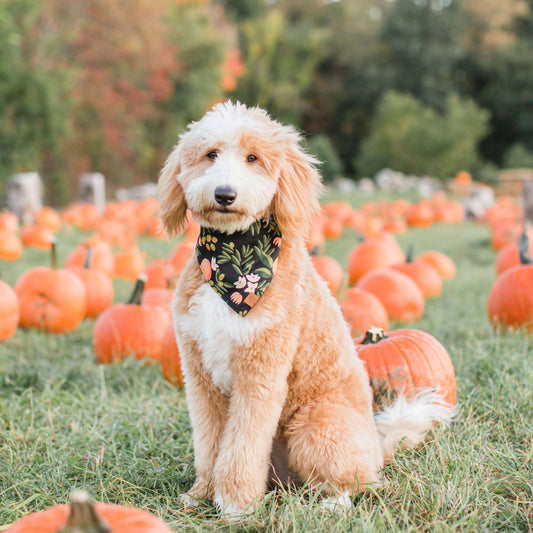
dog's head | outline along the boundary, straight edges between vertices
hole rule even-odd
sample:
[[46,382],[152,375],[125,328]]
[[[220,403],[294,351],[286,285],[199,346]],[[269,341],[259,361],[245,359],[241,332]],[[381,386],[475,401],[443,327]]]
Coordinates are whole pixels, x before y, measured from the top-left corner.
[[200,121],[192,123],[181,136],[179,142],[168,158],[159,178],[158,189],[161,219],[168,236],[173,237],[181,232],[186,221],[186,210],[190,209],[193,217],[200,225],[228,233],[246,229],[256,220],[273,214],[284,236],[305,235],[310,221],[319,209],[318,198],[322,188],[320,177],[315,168],[316,160],[299,147],[300,136],[294,128],[282,125],[268,116],[266,112],[258,108],[249,108],[242,104],[227,102],[215,105]]

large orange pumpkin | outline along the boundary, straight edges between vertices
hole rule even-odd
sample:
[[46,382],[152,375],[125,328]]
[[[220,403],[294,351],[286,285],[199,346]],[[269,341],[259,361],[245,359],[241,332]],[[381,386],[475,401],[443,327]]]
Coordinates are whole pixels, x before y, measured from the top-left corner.
[[66,267],[70,268],[76,266],[84,266],[86,262],[88,248],[90,248],[91,252],[89,264],[89,268],[103,271],[111,278],[113,278],[114,270],[114,257],[110,245],[106,242],[102,241],[97,238],[90,238],[87,243],[79,246],[68,255],[65,264]]
[[349,254],[347,263],[348,283],[351,285],[355,284],[363,275],[372,270],[379,268],[386,267],[405,260],[405,257],[394,238],[391,234],[385,234],[381,236],[372,237],[360,243],[353,248]]
[[141,304],[146,305],[158,305],[164,308],[170,313],[171,311],[171,305],[174,293],[174,289],[160,288],[153,288],[144,290],[141,300]]
[[141,305],[141,301],[144,290],[144,277],[140,276],[136,283],[132,296],[127,304],[115,304],[104,311],[96,321],[93,332],[93,346],[98,363],[108,363],[123,359],[128,356],[133,356],[138,359],[147,358],[160,360],[163,336],[170,321],[170,315],[167,309],[158,305]]
[[83,319],[86,311],[86,289],[79,276],[67,269],[56,269],[55,248],[55,243],[52,243],[52,267],[36,267],[25,272],[16,282],[15,288],[20,304],[20,326],[24,328],[35,328],[54,333],[65,333],[76,329]]
[[13,289],[6,283],[0,280],[0,341],[10,338],[16,331],[19,321],[20,309],[18,297]]
[[14,261],[20,258],[23,250],[22,242],[18,236],[10,231],[2,229],[0,229],[0,259],[10,261]]
[[334,295],[336,295],[343,282],[344,276],[344,272],[341,266],[334,258],[327,256],[311,256],[311,260],[315,269],[319,275],[326,283],[330,291]]
[[369,272],[362,277],[358,282],[356,286],[372,293],[382,302],[387,312],[390,319],[403,322],[410,322],[418,320],[422,316],[425,302],[423,295],[417,284],[409,277],[405,274],[390,268],[381,268]]
[[163,344],[161,358],[161,363],[162,373],[165,379],[171,383],[180,387],[184,384],[183,379],[183,375],[181,367],[181,361],[174,331],[173,325],[171,322],[168,326],[163,338]]
[[518,328],[525,327],[528,331],[533,332],[533,261],[529,252],[529,243],[528,234],[524,232],[520,241],[520,264],[505,270],[501,275],[497,277],[490,291],[487,306],[488,316],[494,327]]
[[339,302],[344,317],[350,326],[352,336],[355,337],[360,335],[367,331],[370,327],[375,326],[388,331],[389,325],[389,320],[387,312],[380,300],[373,294],[357,287],[352,287],[346,291],[346,299]]
[[424,261],[415,260],[413,256],[413,248],[410,246],[405,262],[395,264],[390,267],[409,276],[418,286],[422,292],[424,298],[435,297],[440,295],[442,291],[442,278],[434,267]]
[[159,518],[146,511],[116,504],[102,503],[92,504],[84,491],[73,491],[71,504],[55,506],[43,511],[33,513],[23,518],[7,529],[5,533],[144,533],[173,533]]
[[82,267],[76,265],[68,268],[80,277],[84,284],[86,289],[86,317],[93,318],[97,316],[106,309],[112,305],[114,297],[114,287],[110,277],[102,270],[89,268],[92,252],[92,248],[87,248],[85,265]]
[[364,361],[370,380],[376,405],[385,405],[401,394],[409,398],[424,390],[433,389],[442,399],[442,403],[454,406],[456,402],[456,385],[453,365],[446,349],[432,336],[426,332],[414,329],[400,329],[384,333],[380,328],[371,328],[366,334],[355,340],[357,355]]

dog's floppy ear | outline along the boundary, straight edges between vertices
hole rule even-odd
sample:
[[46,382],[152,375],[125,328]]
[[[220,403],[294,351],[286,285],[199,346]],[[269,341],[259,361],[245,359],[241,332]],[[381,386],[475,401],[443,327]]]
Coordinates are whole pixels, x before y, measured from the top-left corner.
[[187,206],[183,190],[177,179],[181,170],[180,157],[180,145],[178,144],[168,157],[159,177],[158,184],[158,189],[159,211],[158,215],[161,220],[168,238],[173,238],[183,231],[186,222]]
[[315,215],[320,211],[319,197],[323,190],[320,175],[315,166],[318,162],[315,158],[303,151],[298,142],[300,137],[295,132],[291,132],[288,137],[286,156],[282,165],[277,190],[272,203],[272,211],[283,235],[306,236],[310,223]]

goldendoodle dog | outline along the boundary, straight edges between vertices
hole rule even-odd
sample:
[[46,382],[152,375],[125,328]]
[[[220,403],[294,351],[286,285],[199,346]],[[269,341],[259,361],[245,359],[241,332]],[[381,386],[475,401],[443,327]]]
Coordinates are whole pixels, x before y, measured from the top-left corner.
[[251,512],[263,496],[269,481],[304,483],[320,488],[326,505],[350,506],[353,495],[379,480],[381,468],[401,439],[414,446],[435,421],[446,417],[449,412],[430,395],[422,395],[410,402],[401,399],[375,418],[368,376],[356,354],[350,332],[337,303],[313,267],[304,243],[310,223],[320,208],[318,200],[322,187],[315,160],[300,147],[300,135],[294,128],[275,121],[261,108],[228,102],[215,105],[200,121],[191,123],[168,158],[159,178],[160,217],[169,237],[175,237],[185,226],[188,209],[201,228],[195,252],[179,278],[173,303],[173,319],[182,362],[188,408],[193,431],[196,480],[184,499],[190,503],[207,497],[227,516]]

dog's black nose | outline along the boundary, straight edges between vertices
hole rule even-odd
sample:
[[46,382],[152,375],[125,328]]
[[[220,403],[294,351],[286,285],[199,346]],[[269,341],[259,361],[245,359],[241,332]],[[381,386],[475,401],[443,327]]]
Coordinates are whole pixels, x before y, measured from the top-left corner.
[[237,196],[237,192],[233,187],[229,186],[220,186],[215,189],[214,193],[215,199],[218,204],[222,206],[227,206],[233,204]]

